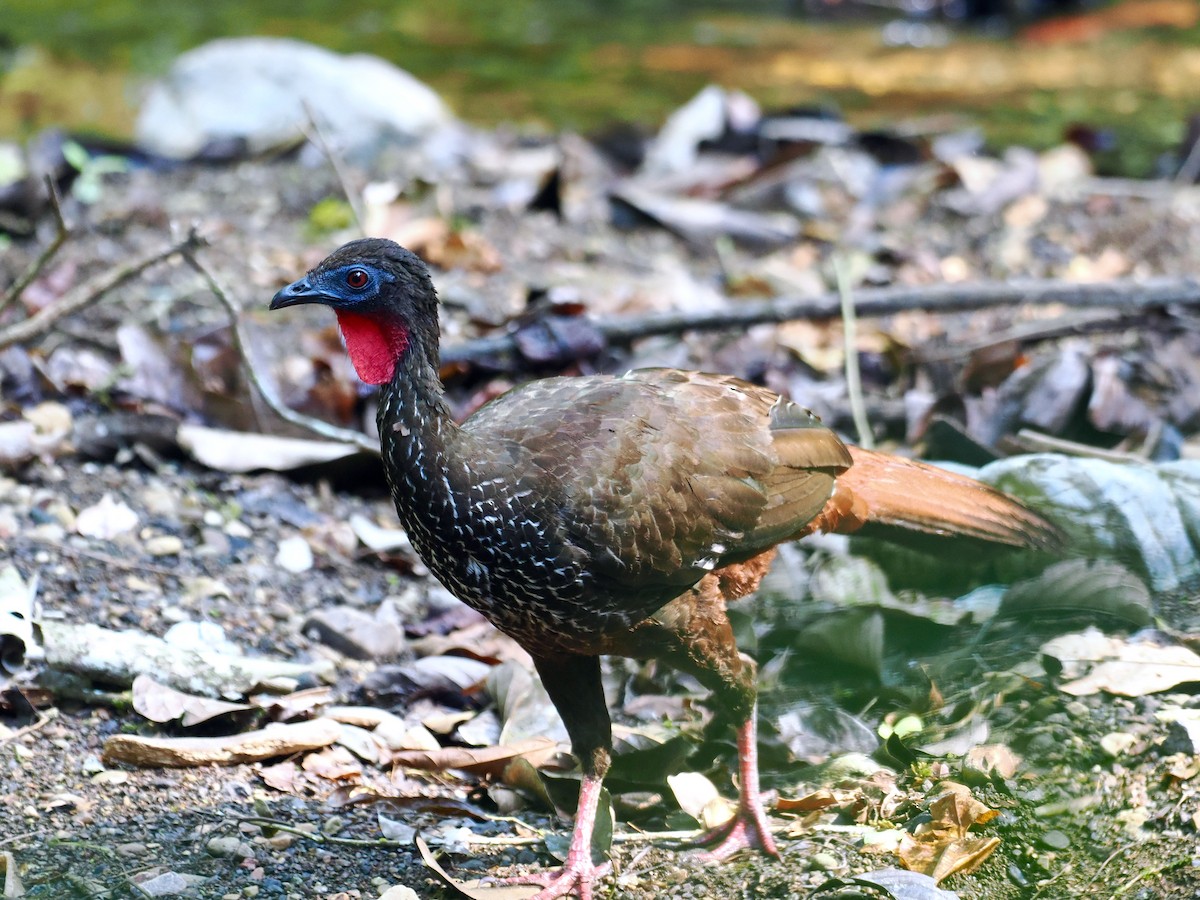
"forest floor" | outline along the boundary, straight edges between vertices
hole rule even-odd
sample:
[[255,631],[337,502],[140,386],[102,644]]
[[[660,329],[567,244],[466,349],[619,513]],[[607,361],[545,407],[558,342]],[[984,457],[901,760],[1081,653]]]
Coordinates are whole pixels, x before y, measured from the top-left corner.
[[[543,777],[498,749],[539,734],[559,739],[517,648],[457,606],[402,546],[370,547],[371,529],[397,528],[376,463],[363,453],[342,464],[213,466],[174,435],[150,441],[149,415],[245,433],[291,433],[250,388],[223,309],[197,272],[175,259],[127,281],[118,290],[0,353],[1,425],[53,404],[69,421],[131,428],[129,440],[68,440],[0,465],[0,560],[36,598],[38,622],[160,636],[186,622],[213,625],[232,652],[311,667],[312,674],[285,681],[303,720],[332,705],[388,710],[431,742],[337,746],[235,765],[139,766],[114,762],[105,746],[115,735],[230,736],[287,715],[268,701],[199,714],[194,725],[146,718],[155,687],[133,687],[33,654],[0,703],[0,851],[14,896],[36,897],[373,898],[398,885],[425,897],[453,897],[412,846],[419,833],[457,879],[554,863],[542,838],[570,829],[541,805],[555,790],[554,757]],[[698,685],[659,668],[615,660],[605,672],[621,744],[644,771],[613,779],[615,877],[597,887],[597,897],[887,897],[852,876],[901,866],[904,835],[941,829],[929,852],[964,870],[939,882],[962,898],[1200,897],[1200,749],[1163,711],[1195,712],[1194,683],[1159,691],[1065,693],[1045,642],[1092,625],[1119,637],[1135,631],[1108,607],[947,620],[929,612],[933,598],[962,596],[967,587],[924,587],[910,614],[881,602],[887,635],[871,660],[821,643],[854,642],[863,623],[812,583],[842,577],[878,590],[842,547],[817,543],[790,554],[764,597],[743,602],[737,626],[762,667],[763,769],[783,858],[750,856],[720,867],[697,864],[677,840],[643,835],[696,829],[686,786],[667,787],[666,774],[700,773],[731,797],[732,736],[714,726]],[[448,345],[495,332],[497,327],[582,305],[601,318],[725,304],[727,297],[828,290],[833,284],[829,233],[863,226],[861,206],[827,200],[826,215],[782,249],[722,243],[718,254],[636,217],[625,227],[497,204],[496,178],[409,191],[381,206],[371,231],[400,235],[438,260]],[[92,205],[65,202],[74,235],[20,298],[29,315],[130,260],[168,245],[194,222],[211,243],[199,256],[247,312],[251,359],[291,404],[348,427],[369,427],[371,397],[357,387],[329,322],[316,313],[264,314],[270,296],[354,232],[339,227],[344,186],[325,168],[282,159],[110,175]],[[846,263],[865,286],[936,284],[946,280],[1194,275],[1200,211],[1191,187],[1122,196],[1093,191],[1037,194],[966,215],[910,193],[871,211],[870,237],[845,244]],[[655,363],[733,372],[784,390],[851,432],[840,365],[841,322],[835,321],[651,337],[580,360],[461,365],[446,372],[456,410],[465,411],[530,372],[612,370]],[[969,347],[1063,311],[1002,308],[952,314],[926,309],[859,324],[867,403],[885,445],[904,449],[903,398],[923,366],[944,383],[976,384],[987,362]],[[1160,310],[1134,324],[1041,337],[1021,350],[1053,360],[1081,353],[1090,366],[1114,353],[1145,377],[1131,388],[1151,408],[1189,402],[1146,365],[1162,348],[1196,361],[1188,319]],[[10,284],[54,234],[47,214],[34,238],[13,241],[0,259],[0,285]],[[956,834],[931,805],[953,783],[967,793],[971,815]],[[896,363],[928,339],[948,351],[932,361]],[[362,649],[364,620],[393,638],[386,650]],[[894,897],[935,897],[932,881],[892,887]],[[957,569],[971,561],[933,557],[933,566]],[[520,896],[483,885],[473,896]],[[800,742],[796,722],[822,741]]]

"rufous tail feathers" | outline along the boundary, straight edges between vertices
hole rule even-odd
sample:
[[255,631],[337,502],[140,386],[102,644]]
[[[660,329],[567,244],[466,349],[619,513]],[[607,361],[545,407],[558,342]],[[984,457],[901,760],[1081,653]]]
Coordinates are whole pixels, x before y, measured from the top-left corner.
[[934,535],[972,538],[991,543],[1023,548],[1052,549],[1060,543],[1058,529],[1012,498],[973,479],[924,463],[850,446],[853,465],[838,477],[833,497],[807,530],[850,533],[870,525]]

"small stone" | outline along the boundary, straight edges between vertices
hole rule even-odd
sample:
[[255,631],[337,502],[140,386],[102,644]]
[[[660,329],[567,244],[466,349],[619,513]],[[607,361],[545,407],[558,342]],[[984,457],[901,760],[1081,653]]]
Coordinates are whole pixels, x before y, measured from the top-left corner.
[[133,530],[138,524],[138,515],[125,503],[116,501],[107,493],[98,503],[79,512],[75,524],[76,531],[82,536],[105,540],[109,540]]
[[360,610],[344,606],[315,611],[304,623],[302,630],[315,635],[317,639],[347,656],[358,659],[392,660],[396,658],[406,649],[407,643],[403,627],[397,623],[380,619]]
[[314,564],[313,552],[307,541],[303,537],[295,536],[280,541],[275,559],[276,565],[293,574],[299,574],[310,570]]
[[231,538],[242,539],[248,539],[252,537],[253,533],[250,528],[239,520],[232,520],[225,525],[223,529],[225,534]]
[[151,538],[145,542],[144,549],[148,555],[155,557],[180,555],[184,548],[182,539],[174,535],[159,535]]
[[322,833],[329,835],[336,835],[342,831],[345,825],[344,818],[337,816],[331,816],[322,823],[321,828]]
[[419,900],[419,896],[412,888],[401,885],[395,885],[388,888],[381,893],[378,900]]
[[831,871],[840,868],[842,864],[835,854],[827,852],[817,852],[808,857],[809,868],[818,871]]
[[106,770],[106,768],[98,756],[94,754],[88,754],[80,764],[80,768],[83,773],[90,776]]
[[219,857],[248,858],[253,857],[253,848],[247,843],[235,836],[218,836],[209,840],[205,848],[209,855]]
[[1137,741],[1136,735],[1125,732],[1111,732],[1101,737],[1099,742],[1102,750],[1110,757],[1114,759],[1126,753]]
[[177,872],[165,872],[137,884],[138,889],[147,896],[152,897],[172,896],[185,893],[193,885],[194,881]]
[[1053,850],[1066,850],[1071,844],[1069,837],[1061,831],[1055,830],[1051,830],[1043,834],[1039,840],[1042,845]]

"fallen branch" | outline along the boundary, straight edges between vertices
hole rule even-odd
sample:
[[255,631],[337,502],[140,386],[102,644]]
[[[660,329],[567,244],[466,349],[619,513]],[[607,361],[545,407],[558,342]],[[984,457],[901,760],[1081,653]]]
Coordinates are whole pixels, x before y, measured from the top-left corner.
[[53,179],[47,174],[45,181],[50,200],[50,205],[55,217],[57,229],[55,236],[49,245],[42,251],[34,262],[16,280],[0,298],[0,315],[6,310],[40,274],[49,262],[71,235],[62,212],[59,196]]
[[249,344],[240,307],[231,297],[208,267],[189,249],[183,253],[184,260],[203,277],[210,289],[225,308],[231,320],[233,343],[245,367],[251,382],[269,408],[284,420],[330,440],[353,444],[371,453],[379,454],[378,442],[359,431],[342,428],[295,411],[285,405],[261,376],[247,350]]
[[[1043,305],[1055,303],[1074,308],[1115,307],[1132,312],[1172,305],[1200,306],[1200,279],[1162,277],[1140,281],[1121,281],[1081,284],[1049,279],[966,285],[949,284],[862,289],[855,292],[855,309],[858,319],[883,316],[916,309],[942,313],[961,313],[1000,306]],[[743,329],[753,325],[803,319],[834,319],[841,315],[841,301],[836,291],[817,297],[782,297],[767,301],[739,303],[727,309],[660,313],[594,322],[594,326],[609,344],[624,344],[646,337],[694,331]],[[442,363],[462,363],[511,354],[517,347],[512,334],[502,334],[442,348]]]
[[129,264],[104,272],[71,290],[56,302],[35,314],[0,331],[0,349],[37,338],[49,332],[57,322],[93,304],[106,294],[155,265],[179,254],[190,252],[206,243],[193,227],[183,239],[163,249],[145,255]]
[[151,737],[139,735],[121,734],[110,737],[104,743],[103,758],[106,763],[121,763],[141,767],[182,767],[195,768],[216,765],[231,765],[289,756],[301,752],[320,749],[336,742],[341,734],[341,726],[325,718],[289,724],[272,724],[261,730],[214,737]]

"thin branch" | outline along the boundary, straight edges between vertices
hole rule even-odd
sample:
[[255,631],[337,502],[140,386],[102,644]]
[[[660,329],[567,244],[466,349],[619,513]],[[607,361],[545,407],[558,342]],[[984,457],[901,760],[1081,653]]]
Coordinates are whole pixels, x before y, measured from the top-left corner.
[[[1055,303],[1074,308],[1114,307],[1132,312],[1172,305],[1200,306],[1200,279],[1162,277],[1146,280],[1080,284],[1046,280],[977,283],[972,285],[948,284],[863,289],[856,292],[855,305],[857,318],[872,318],[915,309],[946,313],[963,313],[1000,306],[1043,305]],[[841,303],[835,291],[818,297],[781,297],[766,301],[740,303],[728,309],[661,313],[594,322],[596,329],[611,344],[625,344],[645,337],[693,331],[710,331],[747,328],[753,325],[803,319],[834,319],[840,315]],[[502,334],[442,348],[442,363],[466,362],[513,353],[516,347],[512,334]]]
[[1051,319],[1022,323],[994,332],[982,339],[959,344],[917,350],[914,358],[925,363],[960,360],[972,354],[1008,343],[1029,344],[1063,337],[1102,333],[1127,332],[1133,329],[1149,327],[1154,319],[1148,311],[1128,312],[1097,309],[1074,312]]
[[360,203],[351,189],[348,176],[340,158],[333,150],[318,122],[314,111],[307,101],[301,101],[306,115],[309,127],[306,131],[306,135],[318,148],[329,162],[350,208],[360,234],[365,234],[364,227],[365,217]]
[[9,288],[0,298],[0,315],[6,310],[41,273],[52,258],[71,235],[71,231],[66,224],[56,186],[51,176],[46,175],[45,182],[56,223],[56,234],[50,244],[43,250],[32,264]]
[[39,337],[50,331],[57,322],[91,305],[113,290],[155,265],[176,255],[185,253],[205,244],[204,240],[193,226],[184,238],[168,247],[142,256],[133,262],[105,272],[83,283],[66,294],[55,303],[41,310],[37,313],[0,331],[0,349]]
[[0,739],[0,746],[37,731],[44,727],[58,717],[58,709],[52,709],[43,714],[39,713],[38,718],[32,723],[9,733]]
[[834,265],[843,325],[844,361],[846,384],[852,416],[860,445],[867,450],[873,449],[873,434],[866,414],[857,349],[856,311],[854,297],[850,286],[845,260],[839,257],[834,260]]
[[1019,430],[1014,438],[1026,452],[1045,452],[1099,459],[1117,463],[1146,462],[1146,458],[1138,454],[1104,449],[1057,437],[1026,428]]
[[224,307],[231,319],[233,343],[244,364],[251,382],[269,408],[284,420],[330,440],[353,444],[368,452],[376,454],[380,452],[378,443],[361,432],[336,426],[318,419],[296,412],[285,405],[261,376],[247,350],[250,342],[246,334],[244,321],[241,310],[211,271],[191,249],[182,254],[186,262],[198,272]]

